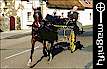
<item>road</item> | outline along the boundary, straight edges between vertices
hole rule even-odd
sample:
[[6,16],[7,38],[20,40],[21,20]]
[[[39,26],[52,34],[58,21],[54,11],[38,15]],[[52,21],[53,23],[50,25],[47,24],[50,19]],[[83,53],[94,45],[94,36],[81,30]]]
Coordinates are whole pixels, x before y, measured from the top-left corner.
[[[42,59],[43,54],[42,53],[42,47],[43,47],[42,43],[38,42],[36,42],[35,49],[33,57],[33,64],[36,64],[32,67],[35,68],[72,68],[70,69],[75,68],[93,68],[93,40],[93,34],[92,29],[88,28],[84,30],[87,32],[85,32],[81,35],[77,36],[77,40],[78,40],[83,44],[85,48],[82,50],[77,50],[73,53],[69,53],[71,52],[69,50],[65,50],[57,54],[50,63],[47,62],[48,58],[47,57],[43,57]],[[28,60],[30,55],[31,41],[31,35],[30,35],[23,37],[19,38],[15,38],[3,39],[1,41],[1,46],[0,51],[1,55],[0,60],[1,58],[0,65],[1,63],[1,68],[30,68],[27,65]]]

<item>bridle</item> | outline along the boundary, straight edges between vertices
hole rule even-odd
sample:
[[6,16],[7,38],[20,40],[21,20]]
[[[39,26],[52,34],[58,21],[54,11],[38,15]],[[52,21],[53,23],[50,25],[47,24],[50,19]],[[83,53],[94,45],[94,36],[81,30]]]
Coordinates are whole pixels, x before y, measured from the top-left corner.
[[36,28],[40,28],[41,24],[41,20],[39,15],[37,11],[34,15],[35,17],[34,23],[35,27]]

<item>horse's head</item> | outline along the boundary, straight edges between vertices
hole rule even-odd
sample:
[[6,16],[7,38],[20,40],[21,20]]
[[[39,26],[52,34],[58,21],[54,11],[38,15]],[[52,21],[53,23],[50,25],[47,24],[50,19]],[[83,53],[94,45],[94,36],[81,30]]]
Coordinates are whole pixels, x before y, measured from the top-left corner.
[[40,27],[42,19],[41,10],[40,9],[42,8],[38,7],[37,9],[32,9],[34,10],[33,19],[34,17],[34,22],[33,22],[35,26]]

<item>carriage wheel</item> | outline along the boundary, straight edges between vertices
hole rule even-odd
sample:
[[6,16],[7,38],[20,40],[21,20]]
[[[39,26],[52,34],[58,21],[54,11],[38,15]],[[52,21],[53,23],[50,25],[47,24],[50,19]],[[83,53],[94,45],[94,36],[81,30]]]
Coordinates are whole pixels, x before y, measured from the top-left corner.
[[72,54],[74,52],[76,47],[75,42],[75,36],[74,32],[75,31],[71,32],[70,37],[70,48]]

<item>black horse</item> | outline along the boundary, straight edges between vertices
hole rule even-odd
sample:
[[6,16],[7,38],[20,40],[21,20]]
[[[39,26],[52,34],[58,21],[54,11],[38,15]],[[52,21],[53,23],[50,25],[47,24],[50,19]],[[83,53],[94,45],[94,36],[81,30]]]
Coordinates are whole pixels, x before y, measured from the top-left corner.
[[[53,47],[54,41],[57,41],[58,39],[57,32],[57,28],[56,27],[52,25],[53,24],[48,22],[44,20],[42,20],[42,19],[40,11],[40,8],[37,8],[34,13],[33,18],[34,16],[34,21],[32,25],[32,36],[31,43],[32,45],[30,58],[28,62],[28,65],[29,67],[32,61],[32,57],[34,50],[35,42],[38,41],[43,43],[43,52],[44,56],[49,56],[48,62],[49,61],[53,60],[52,59],[52,55],[51,52],[53,51],[51,51]],[[46,41],[49,41],[47,42],[51,44],[51,45],[49,50],[48,51],[46,44],[47,46]]]

